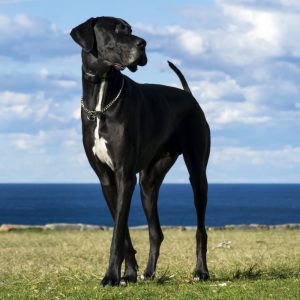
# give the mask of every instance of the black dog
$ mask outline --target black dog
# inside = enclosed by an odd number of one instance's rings
[[[119,285],[121,265],[125,258],[125,269],[124,280],[128,282],[137,282],[137,263],[127,224],[132,194],[136,184],[136,173],[138,173],[143,207],[145,212],[149,227],[150,247],[148,263],[144,273],[146,279],[153,278],[163,236],[158,217],[157,204],[159,189],[164,177],[179,155],[183,155],[189,173],[194,195],[194,201],[197,213],[197,262],[195,276],[204,280],[209,277],[206,261],[207,237],[205,226],[205,214],[207,199],[207,185],[206,170],[210,147],[210,131],[203,112],[191,92],[182,74],[173,64],[169,64],[179,77],[185,90],[154,84],[139,84],[121,74],[121,70],[127,68],[133,72],[137,71],[137,66],[144,66],[147,62],[145,51],[146,41],[132,34],[131,26],[122,19],[108,17],[99,17],[90,19],[71,30],[71,36],[82,48],[82,76],[83,92],[81,112],[84,148],[91,166],[99,178],[104,196],[114,220],[114,228],[108,269],[101,285]]]

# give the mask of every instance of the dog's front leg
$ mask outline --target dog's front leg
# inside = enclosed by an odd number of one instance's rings
[[[131,199],[136,183],[136,178],[135,174],[129,175],[122,172],[116,174],[117,188],[118,192],[117,201],[117,206],[115,218],[115,222],[113,235],[110,252],[110,256],[108,269],[104,277],[101,282],[102,286],[109,285],[118,285],[120,282],[120,278],[121,266],[124,259],[124,247],[125,235],[127,224],[129,211],[130,207]]]

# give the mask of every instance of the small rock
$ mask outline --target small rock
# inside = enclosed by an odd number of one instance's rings
[[[227,283],[225,282],[223,283],[219,283],[218,286],[223,287],[227,286]]]
[[[219,248],[227,248],[227,249],[231,248],[231,241],[227,240],[225,240],[223,241],[216,246],[212,248],[214,249]]]

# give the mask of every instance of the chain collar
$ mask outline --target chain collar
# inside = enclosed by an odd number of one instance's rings
[[[110,102],[103,108],[98,111],[94,110],[90,110],[85,107],[83,97],[81,97],[81,106],[83,110],[83,111],[87,113],[87,119],[91,121],[95,121],[97,117],[99,117],[103,116],[106,111],[118,100],[120,96],[124,86],[124,78],[123,76],[121,87],[118,93],[111,102]]]

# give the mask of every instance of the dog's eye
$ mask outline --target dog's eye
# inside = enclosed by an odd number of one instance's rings
[[[115,33],[119,33],[123,31],[124,27],[122,24],[118,24],[115,28]]]
[[[115,33],[119,34],[120,33],[124,34],[131,35],[132,31],[131,28],[128,27],[123,25],[124,24],[118,24],[115,29]]]

